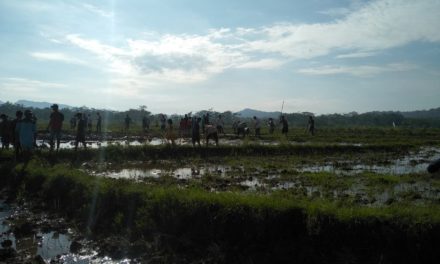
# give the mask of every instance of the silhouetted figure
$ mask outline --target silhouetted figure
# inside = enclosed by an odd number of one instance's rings
[[[216,121],[216,122],[218,133],[222,133],[223,135],[225,134],[224,129],[224,122],[222,116],[223,115],[219,115]]]
[[[428,168],[427,166],[427,171],[430,173],[435,173],[439,171],[440,171],[440,159],[438,159],[429,164]]]
[[[236,129],[237,133],[238,138],[239,137],[241,133],[243,137],[243,138],[247,135],[249,135],[250,131],[249,127],[248,127],[246,122],[239,122],[237,125]]]
[[[131,119],[127,113],[126,116],[124,120],[125,128],[125,132],[128,132],[131,122]]]
[[[87,117],[87,122],[88,134],[91,134],[92,133],[93,121],[90,114],[88,114]]]
[[[48,129],[50,133],[50,150],[53,151],[54,147],[54,140],[56,139],[57,146],[57,150],[59,150],[61,135],[62,128],[62,124],[64,120],[64,115],[58,111],[58,104],[54,104],[50,107],[52,108],[52,112],[50,116],[49,124],[48,125]]]
[[[195,143],[198,143],[199,147],[201,146],[200,141],[200,126],[201,118],[199,117],[195,118],[193,118],[192,125],[192,141],[193,147],[195,147]]]
[[[31,110],[32,118],[32,120],[35,125],[36,129],[37,127],[37,123],[38,119],[34,113],[33,114]],[[35,131],[34,140],[34,148],[35,148],[39,147],[37,145],[37,131]]]
[[[171,143],[174,147],[175,143],[176,135],[175,136],[173,125],[172,119],[168,119],[167,122],[168,125],[166,130],[165,137],[166,141],[167,139],[167,143]]]
[[[205,125],[210,125],[210,120],[209,113],[206,113],[205,118]]]
[[[202,128],[202,133],[205,134],[205,126],[207,125],[206,120],[206,114],[203,114],[201,120],[202,118],[201,122]]]
[[[25,161],[29,160],[30,156],[32,153],[34,147],[36,130],[36,125],[33,119],[33,116],[31,111],[29,110],[25,110],[24,115],[24,119],[23,119],[19,122],[17,122],[16,127],[15,129],[18,135],[23,157],[24,157]]]
[[[288,124],[287,120],[283,114],[281,117],[280,123],[282,124],[282,131],[281,131],[283,135],[285,135],[287,138],[288,130]]]
[[[102,118],[99,112],[98,111],[97,116],[96,132],[97,134],[101,134],[102,132]]]
[[[206,125],[205,128],[205,134],[206,146],[208,146],[209,142],[210,139],[212,138],[215,142],[216,146],[218,146],[218,132],[216,127],[212,125]]]
[[[0,134],[2,146],[2,149],[9,149],[9,146],[11,142],[11,125],[10,120],[9,120],[7,115],[3,114],[1,114],[0,117]]]
[[[19,139],[19,134],[16,130],[17,123],[21,122],[21,121],[23,117],[23,112],[19,110],[17,111],[16,112],[16,117],[11,123],[11,133],[12,137],[11,141],[13,145],[16,159],[18,159],[20,155],[21,151],[21,147]]]
[[[259,138],[260,136],[261,124],[260,119],[255,116],[253,116],[254,122],[255,136]]]
[[[315,131],[315,127],[314,120],[312,116],[309,116],[308,125],[308,132],[312,134],[310,135],[314,135]]]
[[[144,116],[142,120],[142,124],[143,132],[148,132],[150,128],[150,119],[146,116]]]
[[[77,129],[75,143],[75,151],[77,150],[79,143],[82,143],[85,149],[86,147],[86,128],[87,124],[83,114],[79,113],[76,114],[77,124]]]
[[[160,128],[162,132],[165,132],[166,128],[166,116],[164,114],[160,114],[159,118],[160,124]]]
[[[74,130],[76,128],[76,124],[77,120],[76,120],[75,116],[72,116],[70,120],[70,126],[71,130]]]
[[[269,118],[268,123],[269,129],[269,133],[272,134],[274,133],[275,127],[275,123],[273,119],[274,118]]]
[[[237,134],[238,125],[240,122],[241,121],[237,120],[232,123],[232,127],[234,134]]]
[[[190,135],[192,122],[191,121],[187,114],[186,113],[183,119],[182,128],[182,133],[184,137],[189,137]]]

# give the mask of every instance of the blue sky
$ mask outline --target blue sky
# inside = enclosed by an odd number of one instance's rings
[[[180,113],[212,108],[218,111],[236,111],[247,107],[276,112],[285,100],[284,110],[289,112],[340,113],[354,111],[363,112],[377,110],[414,110],[440,107],[440,0],[383,0],[379,1],[329,0],[291,1],[259,0],[223,1],[183,0],[141,1],[130,0],[96,1],[18,1],[0,0],[0,101],[13,101],[23,99],[63,103],[72,105],[123,110],[146,105],[151,112]]]

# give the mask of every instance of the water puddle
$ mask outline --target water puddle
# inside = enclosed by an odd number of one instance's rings
[[[86,141],[87,148],[95,149],[114,145],[115,146],[139,146],[144,145],[157,146],[169,144],[171,143],[164,138],[156,137],[145,139],[137,137],[130,139],[126,137],[123,137],[119,139],[103,139],[101,140],[97,137],[92,137]],[[281,144],[279,141],[267,140],[252,140],[252,141],[240,139],[219,138],[219,145],[237,146],[245,144],[253,144],[269,146],[277,146]],[[75,145],[75,141],[73,137],[70,136],[60,141],[60,149],[74,149]],[[182,146],[192,146],[192,142],[190,138],[179,138],[174,141],[175,145]],[[40,140],[42,139],[36,141],[37,146],[42,149],[46,149],[50,148],[49,141],[48,139]],[[361,146],[364,144],[358,143],[334,143],[335,145],[348,146],[346,145],[355,146]],[[292,141],[287,143],[294,145],[304,145],[311,144],[314,142],[296,142]],[[215,145],[214,141],[210,140],[209,145]],[[202,139],[200,144],[205,145],[204,139]],[[83,148],[82,143],[77,147]]]
[[[259,188],[263,188],[267,186],[267,185],[261,182],[258,178],[254,177],[250,177],[244,181],[242,181],[238,184],[240,185],[249,189],[247,190],[255,190]]]
[[[440,158],[440,148],[432,148],[430,147],[421,149],[420,151],[411,153],[401,158],[389,161],[382,165],[372,164],[373,165],[362,164],[358,164],[350,162],[337,162],[320,165],[302,166],[297,167],[296,169],[301,172],[310,172],[314,173],[319,172],[326,172],[345,175],[355,175],[364,172],[371,172],[381,174],[388,174],[399,175],[413,173],[425,173],[431,161]]]
[[[98,263],[102,264],[125,263],[133,263],[130,259],[120,260],[113,260],[108,257],[100,257],[96,251],[83,245],[90,244],[90,241],[81,240],[82,246],[78,253],[72,253],[72,243],[79,243],[73,240],[73,232],[69,229],[64,233],[53,230],[39,230],[35,232],[31,230],[24,234],[15,234],[11,226],[14,224],[15,218],[22,213],[20,208],[16,208],[12,207],[3,201],[0,201],[0,250],[14,250],[17,254],[14,259],[10,259],[11,263],[19,263],[23,261],[27,263],[36,256],[40,256],[47,263],[60,263],[73,264]]]
[[[93,175],[106,177],[118,179],[129,179],[139,181],[146,178],[158,178],[162,176],[171,176],[175,178],[182,179],[188,179],[195,178],[207,175],[214,175],[222,177],[226,177],[227,172],[232,169],[228,166],[224,166],[220,165],[218,166],[196,167],[167,168],[135,168],[116,170],[112,171],[98,172],[92,173]]]
[[[124,140],[116,140],[114,141],[86,141],[86,146],[87,148],[96,149],[103,147],[112,146],[140,146],[145,144],[137,140],[132,141]],[[75,143],[74,139],[69,141],[60,141],[60,149],[74,149],[75,147]],[[50,147],[49,141],[45,140],[37,140],[36,145],[41,149],[49,149]],[[79,144],[78,147],[79,149],[84,148],[83,144]]]

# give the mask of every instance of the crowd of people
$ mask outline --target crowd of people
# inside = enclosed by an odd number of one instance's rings
[[[211,118],[209,113],[205,113],[200,117],[195,116],[191,117],[186,115],[180,119],[178,131],[176,132],[174,128],[172,119],[163,114],[159,114],[158,127],[160,122],[160,128],[166,141],[174,146],[176,138],[191,138],[193,146],[200,145],[201,135],[203,134],[207,145],[212,138],[217,146],[220,134],[225,135],[225,123],[221,114],[214,119]],[[17,158],[22,154],[25,156],[29,154],[36,145],[37,130],[36,127],[37,119],[30,109],[23,111],[17,110],[15,119],[10,120],[6,114],[0,114],[0,132],[2,149],[8,149],[11,144],[14,148]],[[77,113],[70,120],[70,126],[71,130],[75,131],[75,140],[74,147],[76,151],[80,143],[86,148],[86,139],[87,133],[92,133],[93,127],[93,122],[91,114]],[[64,116],[60,111],[57,103],[51,106],[52,111],[50,115],[48,125],[50,150],[59,150]],[[231,124],[235,135],[244,137],[250,134],[251,128],[245,121],[237,120]],[[262,121],[258,117],[253,116],[252,121],[253,129],[256,137],[261,138]],[[287,137],[289,126],[286,118],[283,114],[278,121],[281,126],[281,133]],[[150,133],[150,120],[147,115],[142,118],[142,129],[143,133]],[[98,111],[96,114],[96,134],[102,134],[102,119],[101,115]],[[266,123],[270,134],[274,133],[276,125],[276,121],[272,118],[268,118]],[[314,124],[314,118],[310,116],[308,122],[307,131],[314,136],[315,131]],[[124,119],[123,131],[128,132],[132,121],[128,113]]]

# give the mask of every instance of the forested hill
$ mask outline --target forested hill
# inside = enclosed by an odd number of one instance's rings
[[[435,108],[427,110],[423,110],[406,112],[400,112],[404,117],[409,118],[413,118],[432,119],[440,119],[440,107],[436,108]]]

